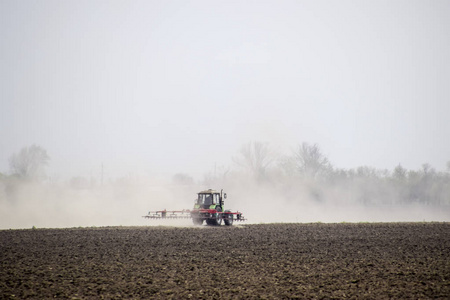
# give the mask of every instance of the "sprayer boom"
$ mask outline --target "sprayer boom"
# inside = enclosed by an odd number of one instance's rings
[[[152,219],[176,219],[191,218],[190,211],[190,210],[173,211],[161,210],[159,211],[149,211],[148,215],[142,217]]]

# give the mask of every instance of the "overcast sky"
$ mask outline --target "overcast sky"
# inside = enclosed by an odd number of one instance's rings
[[[8,158],[23,147],[36,144],[46,149],[51,158],[47,173],[52,176],[97,175],[103,162],[107,175],[116,176],[139,172],[150,174],[169,174],[184,172],[197,176],[218,166],[232,165],[231,158],[244,142],[255,141],[268,142],[283,154],[302,142],[317,143],[336,167],[351,168],[362,165],[392,169],[400,163],[408,169],[417,169],[427,162],[439,170],[444,170],[450,153],[450,1],[379,1],[39,1],[0,1],[0,172],[9,172]]]

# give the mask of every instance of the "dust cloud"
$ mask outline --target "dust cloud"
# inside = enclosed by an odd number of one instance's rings
[[[450,206],[438,206],[418,204],[400,205],[369,204],[365,205],[356,203],[352,204],[348,203],[319,203],[302,194],[297,197],[286,198],[282,195],[272,191],[265,191],[245,196],[252,201],[243,201],[244,204],[239,206],[244,212],[250,223],[310,223],[317,222],[330,223],[353,222],[421,222],[450,221]]]
[[[244,172],[230,172],[225,178],[214,178],[204,182],[184,184],[176,183],[169,180],[159,180],[147,178],[111,181],[104,184],[83,185],[71,183],[25,182],[18,180],[2,180],[0,188],[0,229],[89,227],[112,226],[193,226],[190,219],[174,220],[149,220],[142,217],[152,210],[171,210],[192,209],[197,192],[209,188],[224,189],[228,196],[225,202],[226,209],[242,212],[247,222],[235,222],[235,225],[248,224],[291,222],[299,223],[320,222],[415,222],[450,221],[450,207],[448,201],[440,204],[412,203],[400,203],[388,195],[383,195],[384,199],[366,203],[361,203],[361,197],[367,201],[368,196],[363,190],[367,186],[349,187],[326,183],[314,183],[277,181],[273,180],[260,181],[256,180]]]
[[[0,229],[29,228],[53,228],[103,226],[130,226],[159,225],[142,218],[149,210],[166,209],[175,209],[185,206],[190,207],[192,201],[186,201],[183,196],[188,195],[194,200],[195,196],[193,188],[189,187],[176,187],[148,181],[136,183],[111,183],[100,186],[86,187],[74,187],[69,184],[25,183],[16,182],[5,185],[0,190]]]

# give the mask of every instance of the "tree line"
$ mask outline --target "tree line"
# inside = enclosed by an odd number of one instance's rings
[[[366,166],[349,169],[336,168],[323,153],[317,144],[301,143],[288,154],[279,154],[272,150],[270,144],[261,142],[250,142],[243,145],[232,158],[233,165],[226,167],[220,167],[213,173],[206,173],[201,183],[210,187],[219,186],[232,186],[263,187],[281,190],[283,195],[291,195],[305,197],[309,200],[320,202],[375,204],[411,204],[450,205],[450,160],[447,164],[445,171],[436,171],[433,167],[426,163],[418,170],[407,170],[399,164],[392,170],[382,170]],[[49,165],[50,158],[45,149],[36,145],[22,148],[19,152],[12,155],[9,160],[10,175],[0,174],[0,181],[5,181],[12,178],[19,181],[41,181],[45,179],[45,168]],[[190,185],[195,184],[193,178],[186,174],[180,173],[173,176],[174,184]],[[79,176],[71,181],[76,185],[79,180]]]
[[[207,177],[207,184],[212,184],[218,180],[225,184],[236,178],[247,178],[246,184],[252,184],[270,186],[291,194],[300,194],[310,200],[320,202],[337,203],[384,204],[411,204],[450,205],[450,160],[444,172],[439,172],[426,162],[419,170],[407,170],[399,164],[392,170],[382,170],[366,166],[362,166],[351,169],[344,169],[333,166],[317,144],[302,143],[286,155],[275,154],[268,143],[256,142],[251,142],[242,146],[240,150],[233,158],[234,165],[238,167],[233,170],[229,169],[215,178]]]

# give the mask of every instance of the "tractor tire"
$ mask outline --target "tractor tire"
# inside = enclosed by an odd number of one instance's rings
[[[224,217],[224,224],[227,226],[232,226],[233,224],[233,219],[234,215],[230,213],[232,212],[228,210],[224,211],[227,213],[227,212],[230,214],[225,214]]]
[[[208,225],[215,226],[220,226],[222,222],[222,214],[216,213],[214,218],[208,219],[206,220]],[[217,212],[221,212],[221,210],[220,206],[217,206],[216,209]]]
[[[192,221],[193,219],[193,224],[197,226],[199,226],[203,224],[203,219],[199,218],[193,218]]]

